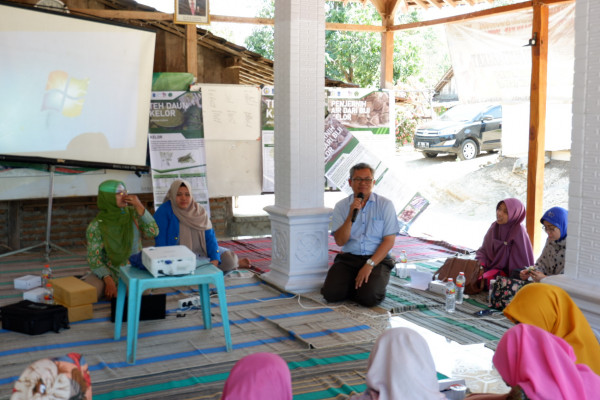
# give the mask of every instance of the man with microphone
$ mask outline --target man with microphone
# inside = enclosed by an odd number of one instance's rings
[[[326,277],[321,293],[328,302],[335,302],[350,299],[368,307],[376,306],[384,299],[394,261],[389,253],[395,242],[395,236],[400,230],[394,205],[390,200],[371,192],[374,186],[374,169],[366,163],[358,163],[351,168],[349,182],[354,194],[338,202],[333,209],[332,230],[337,245],[342,246],[342,252],[337,255]]]

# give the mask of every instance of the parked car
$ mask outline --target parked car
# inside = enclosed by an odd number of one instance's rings
[[[469,160],[474,158],[482,151],[495,151],[501,149],[502,126],[502,105],[460,104],[449,109],[436,120],[427,123],[417,128],[414,138],[414,146],[416,150],[422,151],[426,157],[432,158],[441,153],[454,153],[462,160]]]

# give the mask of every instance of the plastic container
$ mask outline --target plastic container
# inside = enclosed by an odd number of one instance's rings
[[[52,275],[52,271],[49,265],[50,264],[45,264],[43,270],[42,268],[41,281],[41,288],[45,288],[47,283],[53,278]]]
[[[464,272],[460,272],[456,279],[456,304],[462,304],[464,295],[464,288],[466,280],[466,278],[464,274]]]
[[[493,287],[496,281],[495,279],[491,279],[489,282],[489,286],[488,299],[489,306],[491,306],[492,299],[492,295]]]
[[[54,297],[54,291],[51,283],[46,283],[45,288],[44,299],[44,303],[47,304],[51,305],[55,304]]]
[[[400,255],[396,264],[396,276],[403,279],[407,278],[408,274],[407,261],[407,255],[405,250],[402,250]]]
[[[454,313],[455,311],[456,295],[456,288],[454,282],[452,278],[448,278],[448,282],[446,284],[446,295],[445,308],[446,312],[450,313]]]

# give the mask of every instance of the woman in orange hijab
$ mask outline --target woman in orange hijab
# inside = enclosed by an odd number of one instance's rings
[[[539,327],[563,339],[571,345],[577,358],[576,362],[588,365],[596,374],[600,375],[600,345],[584,315],[567,293],[559,287],[543,283],[532,283],[521,288],[507,307],[503,311],[505,316],[516,323],[523,323]]]

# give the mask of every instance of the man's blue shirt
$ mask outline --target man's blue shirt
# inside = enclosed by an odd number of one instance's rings
[[[357,217],[351,228],[351,234],[349,240],[342,248],[343,252],[351,253],[357,255],[373,255],[381,243],[384,236],[395,235],[399,232],[399,225],[394,205],[389,199],[374,193],[371,193],[366,203],[358,213]],[[332,220],[332,234],[343,224],[347,217],[352,203],[354,200],[354,194],[348,197],[339,201],[334,208]]]

